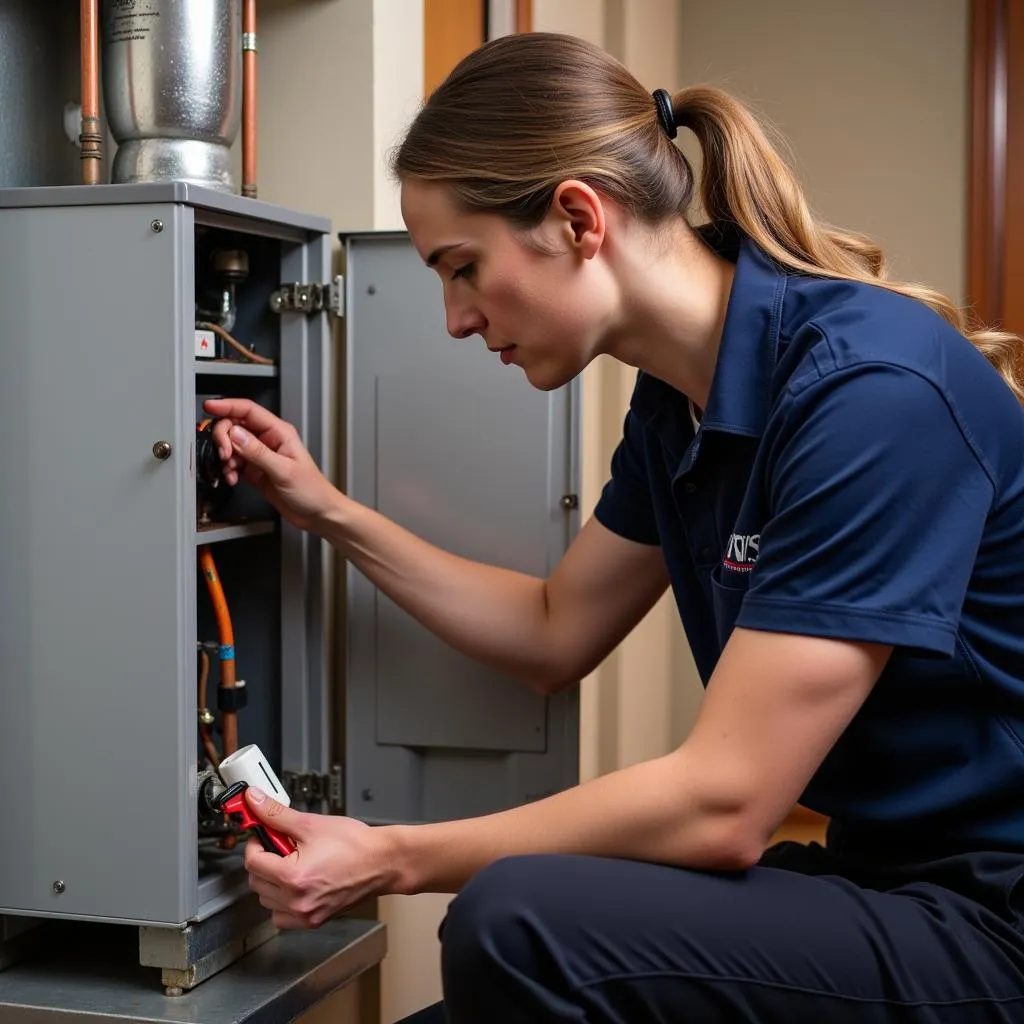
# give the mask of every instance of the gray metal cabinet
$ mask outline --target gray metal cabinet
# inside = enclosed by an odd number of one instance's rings
[[[330,282],[329,223],[267,204],[179,184],[0,190],[0,711],[0,768],[6,841],[0,848],[0,915],[69,918],[179,928],[228,908],[248,891],[239,855],[197,843],[197,643],[216,637],[212,609],[196,566],[197,546],[210,545],[232,606],[239,671],[250,700],[239,716],[240,742],[257,742],[296,786],[325,779],[339,760],[347,812],[370,821],[420,821],[478,813],[518,804],[576,782],[578,742],[576,689],[546,700],[441,645],[350,568],[337,573],[337,600],[332,600],[331,556],[320,541],[289,526],[249,487],[236,488],[208,526],[196,522],[196,425],[205,395],[250,395],[296,425],[317,461],[332,466],[339,434],[340,484],[355,497],[456,553],[543,575],[553,566],[578,526],[562,497],[576,492],[576,388],[541,395],[476,345],[447,338],[439,289],[402,234],[372,234],[346,237],[344,352],[332,353],[329,311],[272,309],[271,296],[282,284]],[[197,361],[192,332],[214,248],[245,248],[250,267],[237,292],[237,334],[275,365]],[[329,670],[334,636],[341,640],[336,687]],[[344,370],[332,411],[331,365]]]
[[[251,699],[239,716],[241,742],[257,742],[284,768],[324,770],[328,761],[322,575],[314,541],[279,521],[266,504],[240,492],[207,529],[197,524],[195,443],[203,396],[248,393],[299,424],[316,458],[326,444],[325,376],[329,335],[326,317],[279,317],[267,308],[269,295],[284,275],[322,280],[330,270],[327,222],[177,184],[0,190],[0,422],[7,440],[0,452],[0,756],[6,830],[20,838],[0,851],[0,913],[175,926],[211,915],[246,892],[239,858],[197,844],[197,641],[216,638],[210,601],[196,575],[197,546],[214,551],[233,617],[239,670]],[[247,249],[250,270],[239,291],[236,331],[276,363],[272,366],[200,361],[194,355],[195,304],[216,241]]]
[[[542,577],[551,572],[576,531],[578,390],[576,384],[547,394],[531,388],[518,368],[503,366],[478,337],[456,341],[446,333],[440,285],[435,273],[426,269],[406,235],[383,233],[344,235],[346,264],[345,483],[348,493],[431,542],[458,555]],[[487,812],[526,802],[571,785],[578,777],[578,691],[574,687],[548,699],[447,647],[349,567],[347,583],[347,803],[351,814],[376,822],[436,820]]]

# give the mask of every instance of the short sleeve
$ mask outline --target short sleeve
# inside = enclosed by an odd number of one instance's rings
[[[736,623],[744,627],[906,646],[948,655],[953,651],[962,608],[995,489],[940,390],[918,374],[896,366],[874,365],[830,374],[788,401],[792,404],[779,415],[783,425],[769,438],[766,478],[769,517],[762,529],[759,555]]]
[[[594,511],[595,518],[608,529],[626,539],[649,545],[657,545],[660,539],[653,506],[644,440],[644,427],[631,410],[625,417],[623,436],[614,453],[611,462],[611,475],[602,492]]]

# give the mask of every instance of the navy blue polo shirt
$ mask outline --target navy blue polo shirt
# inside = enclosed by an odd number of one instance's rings
[[[953,849],[1024,850],[1024,410],[998,374],[971,344],[923,304],[878,287],[787,273],[746,239],[735,242],[736,272],[711,392],[696,433],[686,398],[661,380],[639,373],[610,477],[594,513],[607,528],[634,541],[662,546],[678,610],[705,685],[734,627],[892,644],[895,652],[873,692],[810,782],[801,802],[835,820],[847,836],[928,839]]]

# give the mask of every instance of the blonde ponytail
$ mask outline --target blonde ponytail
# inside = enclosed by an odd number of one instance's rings
[[[869,239],[825,225],[813,217],[798,182],[747,107],[715,87],[697,86],[677,92],[672,100],[676,124],[691,130],[698,140],[704,157],[699,193],[705,214],[710,223],[734,223],[775,261],[798,272],[875,284],[925,303],[970,340],[996,368],[1017,397],[1024,404],[1024,342],[1012,333],[985,329],[971,323],[966,312],[936,290],[924,286],[888,281],[883,251]]]
[[[654,224],[689,214],[694,181],[688,162],[663,129],[656,98],[618,61],[597,46],[569,35],[525,33],[494,39],[467,55],[428,99],[390,160],[394,175],[445,183],[464,209],[500,215],[526,229],[543,220],[558,184],[569,178],[583,179],[644,221]],[[734,223],[777,262],[798,272],[877,284],[924,302],[970,339],[999,370],[1018,398],[1024,403],[1024,344],[1012,334],[976,328],[948,298],[926,287],[887,281],[882,250],[868,239],[823,225],[811,214],[798,182],[743,104],[716,88],[701,86],[680,91],[671,99],[675,123],[693,130],[703,149],[702,200],[710,225]]]

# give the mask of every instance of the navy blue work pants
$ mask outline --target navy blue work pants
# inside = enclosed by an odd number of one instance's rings
[[[742,873],[709,873],[621,860],[559,855],[518,856],[484,868],[453,901],[441,930],[444,1002],[406,1019],[411,1024],[537,1024],[569,1022],[596,1024],[1024,1024],[1024,885],[1024,858],[1002,854],[957,856],[895,870],[852,870],[820,847],[786,843],[770,850],[759,866]]]

